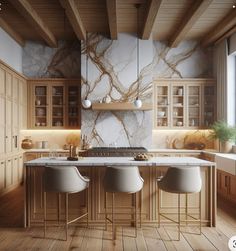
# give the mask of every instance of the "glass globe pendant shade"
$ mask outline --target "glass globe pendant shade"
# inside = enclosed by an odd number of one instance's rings
[[[82,106],[85,108],[90,108],[92,103],[91,102],[87,97],[82,101]]]
[[[134,102],[134,106],[137,108],[141,108],[142,106],[142,101],[137,97]]]

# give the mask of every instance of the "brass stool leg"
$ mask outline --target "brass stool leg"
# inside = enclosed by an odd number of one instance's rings
[[[187,226],[188,214],[188,195],[186,192],[185,199],[185,205],[186,203],[185,208],[185,212],[186,224]]]
[[[180,240],[180,194],[178,194],[178,240]]]
[[[160,190],[158,186],[158,228],[160,228]]]
[[[46,236],[46,192],[44,192],[44,239]]]
[[[105,197],[104,195],[105,199],[105,231],[107,231],[107,192],[105,192]]]
[[[142,190],[141,188],[140,195],[140,229],[142,226],[142,196],[143,198],[142,194]]]
[[[137,195],[135,192],[134,197],[134,203],[135,205],[134,204],[135,208],[135,237],[137,237]]]
[[[58,225],[60,225],[60,209],[61,199],[60,201],[61,197],[60,199],[60,193],[58,193]]]
[[[89,205],[88,207],[89,201],[88,203],[89,198],[88,191],[88,187],[86,190],[86,202],[87,206],[86,204],[87,210],[87,229],[89,225]]]
[[[115,200],[115,193],[112,193],[112,234],[113,238],[111,239],[115,240],[116,239],[115,226],[114,214]]]
[[[201,230],[201,224],[202,226],[201,221],[201,191],[200,189],[199,198],[199,222],[200,234],[200,236],[202,231]]]
[[[68,193],[66,193],[65,196],[65,215],[66,219],[65,220],[66,234],[66,240],[67,242],[68,232]]]

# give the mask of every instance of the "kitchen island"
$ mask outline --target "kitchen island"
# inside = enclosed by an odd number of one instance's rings
[[[104,222],[104,194],[102,182],[106,166],[111,165],[115,166],[118,165],[128,166],[126,165],[138,166],[141,174],[144,179],[144,186],[142,192],[142,218],[143,224],[149,225],[157,222],[157,195],[156,197],[157,185],[156,178],[165,174],[167,168],[174,165],[183,166],[200,166],[201,170],[202,184],[202,221],[203,225],[212,226],[216,226],[216,167],[214,162],[212,162],[191,157],[154,157],[147,161],[136,161],[131,157],[90,157],[82,158],[77,161],[69,161],[64,157],[54,159],[46,158],[41,158],[25,162],[25,226],[36,225],[42,225],[43,221],[43,172],[45,167],[49,165],[64,166],[72,165],[77,166],[82,175],[90,176],[89,199],[89,223],[95,225],[102,225]],[[117,211],[120,213],[118,217],[127,219],[127,224],[129,224],[129,213],[132,208],[134,200],[133,195],[121,194],[117,194],[116,199]],[[71,218],[85,211],[85,191],[77,194],[73,194],[69,196],[69,214]],[[161,208],[170,213],[176,212],[177,199],[176,195],[161,191]],[[57,195],[51,192],[48,196],[48,219],[57,220]],[[197,215],[197,208],[198,194],[193,194],[189,196],[189,212]],[[64,212],[64,198],[62,195],[61,208],[61,218],[63,218]],[[185,196],[182,196],[181,203],[185,204]],[[140,203],[140,196],[137,201]]]

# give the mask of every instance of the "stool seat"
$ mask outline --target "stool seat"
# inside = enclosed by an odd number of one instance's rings
[[[44,190],[47,192],[53,192],[72,193],[76,193],[84,190],[88,187],[90,179],[87,177],[83,177],[75,166],[48,166],[45,168],[44,177]]]
[[[108,166],[106,170],[105,176],[103,181],[104,189],[107,192],[112,192],[116,193],[120,192],[127,193],[135,193],[141,190],[143,186],[144,181],[142,177],[140,175],[139,170],[137,166]]]
[[[165,176],[163,177],[158,179],[158,185],[161,190],[172,193],[196,193],[200,192],[202,184],[200,173],[200,167],[198,166],[185,167],[179,166],[171,166],[173,167],[169,168]]]

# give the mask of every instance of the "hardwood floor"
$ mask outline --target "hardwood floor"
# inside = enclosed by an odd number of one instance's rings
[[[43,228],[40,227],[27,229],[21,228],[0,228],[0,250],[3,251],[27,251],[35,250],[39,251],[48,250],[62,251],[89,250],[95,251],[99,250],[104,251],[116,250],[139,251],[145,250],[154,251],[158,250],[162,251],[171,250],[177,250],[181,251],[188,250],[199,250],[203,251],[218,250],[223,251],[228,250],[227,241],[232,235],[236,235],[236,215],[235,208],[227,204],[221,200],[218,206],[217,217],[218,223],[216,228],[202,227],[202,235],[190,234],[198,231],[198,227],[183,227],[180,241],[170,241],[177,237],[177,229],[173,226],[162,226],[161,228],[153,227],[143,227],[141,231],[139,228],[137,238],[129,237],[134,235],[134,230],[129,227],[118,227],[116,245],[114,246],[111,240],[111,231],[104,231],[102,227],[91,227],[87,229],[82,227],[69,227],[69,232],[68,241],[63,241],[65,234],[63,227],[49,227],[47,231],[47,238],[43,239]],[[0,203],[0,213],[1,227],[6,221],[3,216],[3,212],[7,212],[6,216],[17,214],[16,208],[21,206],[22,202],[15,203],[13,207],[6,197],[4,199],[8,203],[3,206],[1,198]],[[14,216],[12,221],[18,226],[21,222],[22,214]],[[22,193],[19,188],[19,191],[15,191],[9,196],[16,200]],[[8,206],[11,211],[7,210]]]

